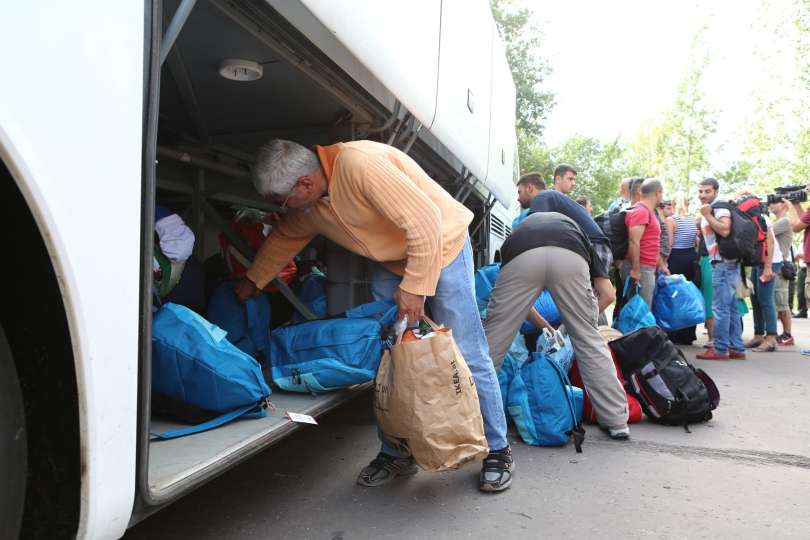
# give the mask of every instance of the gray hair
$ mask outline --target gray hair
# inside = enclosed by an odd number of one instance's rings
[[[315,153],[302,145],[291,141],[280,139],[272,139],[257,150],[255,162],[252,168],[252,176],[255,189],[263,196],[287,194],[291,191],[300,177],[309,175],[320,167],[319,159]]]
[[[662,183],[658,180],[654,178],[649,178],[644,180],[641,186],[641,195],[648,195],[657,193],[663,191],[663,187]]]

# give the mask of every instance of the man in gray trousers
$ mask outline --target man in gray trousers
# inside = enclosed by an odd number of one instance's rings
[[[592,289],[591,279],[605,276],[605,270],[586,236],[573,220],[557,212],[541,212],[528,215],[501,247],[502,266],[489,302],[484,327],[495,368],[500,369],[506,353],[528,312],[543,289],[548,289],[557,306],[572,342],[581,374],[600,423],[611,438],[621,440],[629,438],[627,399],[625,392],[617,378],[615,368],[608,347],[597,328],[597,301]]]

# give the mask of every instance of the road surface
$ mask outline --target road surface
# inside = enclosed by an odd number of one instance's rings
[[[448,473],[423,473],[374,490],[355,485],[356,474],[378,451],[369,395],[361,397],[325,417],[319,426],[310,426],[135,526],[125,537],[130,540],[192,539],[199,540],[421,538],[569,538],[573,539],[632,538],[810,538],[810,357],[801,356],[799,345],[770,354],[749,353],[749,360],[721,362],[694,361],[714,378],[721,392],[721,403],[712,421],[691,427],[691,434],[678,427],[657,426],[646,421],[632,426],[632,439],[627,442],[611,441],[595,427],[588,428],[583,454],[576,454],[572,445],[559,448],[528,447],[510,430],[517,468],[512,489],[495,495],[477,492],[477,466]],[[810,321],[794,321],[797,343],[810,347]],[[683,349],[692,360],[698,347]]]

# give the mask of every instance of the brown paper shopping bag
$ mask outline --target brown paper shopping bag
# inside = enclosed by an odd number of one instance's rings
[[[374,407],[379,426],[389,441],[406,455],[412,456],[418,465],[429,472],[457,468],[473,460],[484,458],[488,452],[478,397],[473,377],[454,340],[450,329],[438,327],[433,321],[424,318],[434,331],[432,337],[406,342],[399,340],[390,350],[384,353],[376,378]]]

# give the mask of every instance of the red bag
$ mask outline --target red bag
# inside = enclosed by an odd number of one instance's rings
[[[590,398],[582,380],[578,367],[577,361],[575,359],[568,377],[573,385],[583,389],[584,394],[583,421],[594,424],[597,423],[597,416],[593,408]],[[625,391],[628,405],[628,423],[636,423],[642,421],[642,411],[639,401],[634,397]],[[611,350],[611,354],[616,371],[617,377],[622,384],[624,384],[624,378],[619,365]]]
[[[219,240],[222,256],[231,278],[239,278],[245,275],[250,264],[248,260],[233,244],[225,234],[220,234]],[[263,233],[263,223],[232,223],[233,230],[253,248],[258,251],[266,238]],[[276,277],[288,284],[294,280],[297,274],[297,267],[293,259],[280,272]],[[277,288],[271,283],[266,286],[264,290],[270,293],[277,292]]]

